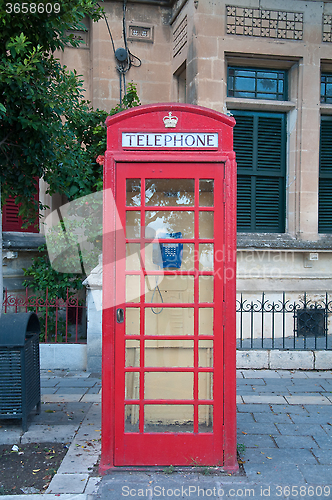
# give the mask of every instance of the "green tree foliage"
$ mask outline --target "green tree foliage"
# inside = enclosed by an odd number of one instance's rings
[[[67,30],[85,29],[82,21],[87,16],[96,22],[102,15],[102,10],[98,5],[96,0],[63,0],[59,1],[60,13],[39,12],[15,13],[10,9],[6,0],[0,0],[0,171],[3,199],[11,195],[16,197],[17,203],[22,203],[21,214],[26,217],[31,209],[31,202],[35,189],[33,178],[43,178],[49,185],[49,194],[59,192],[67,195],[69,200],[91,192],[101,175],[100,166],[95,162],[96,155],[104,145],[106,132],[103,124],[107,115],[104,111],[92,110],[89,102],[84,100],[83,83],[75,72],[69,72],[53,55],[56,49],[62,50],[68,43],[75,47],[80,43],[71,35],[67,35]],[[30,7],[30,3],[17,2],[22,10],[24,5]]]

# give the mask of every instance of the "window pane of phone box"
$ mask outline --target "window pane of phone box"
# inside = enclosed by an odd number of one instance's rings
[[[194,206],[194,195],[195,179],[147,179],[146,181],[145,202],[147,206]]]
[[[126,211],[126,237],[129,238],[138,238],[140,237],[141,229],[141,215],[140,211]]]
[[[156,211],[146,211],[145,216],[145,226],[146,224],[145,234],[146,238],[155,238],[156,235],[162,237],[163,234],[181,232],[182,238],[194,238],[194,211]]]
[[[145,372],[145,378],[144,397],[147,399],[175,399],[179,400],[184,399],[193,399],[193,388],[194,378],[192,372]]]
[[[194,367],[194,340],[161,340],[145,340],[145,367]]]
[[[128,367],[135,367],[139,366],[140,362],[140,342],[139,340],[131,339],[127,339],[125,342],[125,366]]]
[[[156,304],[156,307],[162,307],[162,303],[192,303],[194,300],[194,276],[169,275],[159,276],[147,275],[145,281],[146,287],[145,302]]]
[[[213,432],[213,405],[199,405],[198,408],[198,415],[199,427],[198,431],[201,432],[209,432],[209,433]]]
[[[134,405],[128,404],[130,405],[125,405],[124,420],[125,418],[125,432],[139,432],[139,405]]]
[[[170,307],[168,308],[163,308],[161,314],[156,314],[149,308],[145,308],[145,335],[194,335],[194,308],[184,308]]]
[[[126,335],[139,335],[140,333],[140,309],[138,308],[128,308],[127,306],[125,314],[125,331]]]
[[[139,372],[128,372],[126,373],[125,374],[125,399],[139,399]]]
[[[200,308],[199,311],[199,335],[213,335],[213,312],[214,312],[213,308]]]
[[[129,206],[140,206],[141,204],[141,180],[139,179],[127,179],[126,182],[126,205]]]
[[[199,238],[207,238],[205,239],[211,238],[211,240],[214,236],[214,212],[208,211],[200,211],[199,214]]]
[[[193,424],[193,405],[171,405],[158,404],[154,405],[144,405],[144,432],[188,432],[192,433],[194,431]]]
[[[200,179],[199,182],[199,206],[204,207],[209,207],[214,205],[214,180],[212,179]]]

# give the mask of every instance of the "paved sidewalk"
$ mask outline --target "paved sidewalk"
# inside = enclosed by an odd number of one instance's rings
[[[54,441],[68,443],[69,449],[61,465],[44,495],[49,500],[115,500],[127,497],[148,499],[177,497],[182,498],[265,498],[332,498],[332,371],[317,372],[278,370],[237,370],[238,434],[238,446],[243,464],[241,473],[231,476],[213,469],[178,469],[171,474],[151,469],[147,471],[115,471],[101,478],[93,476],[93,467],[100,457],[100,396],[101,384],[100,377],[86,372],[42,371],[41,376],[42,398],[43,404],[40,416],[31,413],[28,432],[22,433],[19,423],[9,426],[2,420],[0,431],[0,443],[16,444],[29,442]],[[15,495],[16,500],[30,499],[35,500],[40,499],[40,495]],[[1,496],[5,500],[11,500],[13,496]],[[51,414],[44,409],[56,411]]]

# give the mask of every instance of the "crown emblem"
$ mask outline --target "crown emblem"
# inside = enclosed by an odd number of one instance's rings
[[[175,128],[177,124],[178,120],[179,119],[175,116],[172,116],[172,112],[170,111],[167,117],[167,114],[163,119],[163,123],[164,121],[165,128]]]

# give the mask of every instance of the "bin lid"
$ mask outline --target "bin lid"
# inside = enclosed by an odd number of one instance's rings
[[[28,334],[40,334],[40,324],[36,313],[30,312],[25,313],[2,313],[0,319],[0,346],[24,346],[27,333]]]

